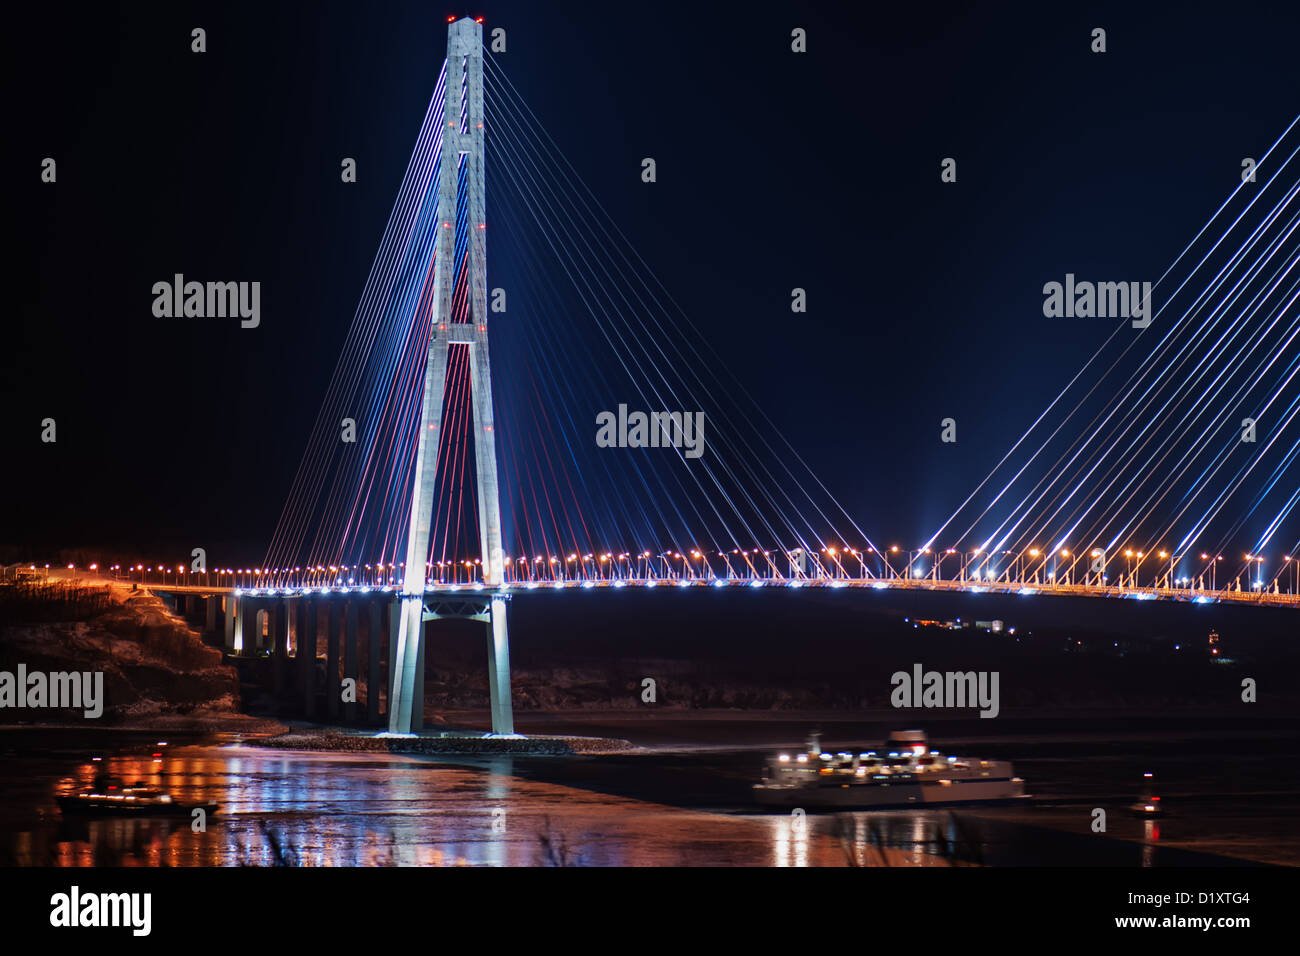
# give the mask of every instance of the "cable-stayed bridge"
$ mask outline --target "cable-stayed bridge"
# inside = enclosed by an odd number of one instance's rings
[[[318,635],[318,612],[329,616],[330,679],[355,672],[361,621],[367,621],[370,666],[378,667],[387,643],[388,728],[397,734],[419,729],[425,622],[448,616],[486,622],[494,731],[511,734],[507,602],[514,595],[583,589],[725,587],[909,588],[1300,605],[1300,543],[1295,530],[1300,491],[1300,336],[1297,141],[1294,121],[1152,285],[1144,322],[1121,322],[956,510],[919,546],[877,542],[846,511],[641,259],[482,44],[482,23],[468,18],[449,23],[447,56],[317,421],[262,567],[211,570],[196,580],[187,569],[115,569],[180,593],[229,591],[227,643],[248,654],[265,645],[286,662],[298,634]],[[1087,314],[1129,292],[1121,283],[1080,283],[1077,301],[1071,276],[1070,305]],[[298,655],[307,676],[316,654]]]

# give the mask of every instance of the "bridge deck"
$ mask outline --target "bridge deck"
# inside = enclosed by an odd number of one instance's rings
[[[794,578],[721,576],[685,578],[641,577],[553,580],[513,581],[492,589],[480,583],[448,584],[431,581],[425,590],[426,596],[441,598],[494,594],[516,595],[596,590],[634,589],[671,591],[676,588],[787,589],[813,588],[932,591],[1110,598],[1175,601],[1187,603],[1227,603],[1247,605],[1300,608],[1300,595],[1259,591],[1053,583],[1026,581],[968,581],[929,578],[825,577]],[[141,587],[169,593],[232,594],[239,596],[293,598],[315,596],[387,593],[399,597],[400,587],[363,585],[252,587],[229,584],[176,583],[147,580],[139,583]],[[97,579],[81,578],[92,583]]]

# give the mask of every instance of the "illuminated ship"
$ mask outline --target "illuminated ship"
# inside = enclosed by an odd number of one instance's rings
[[[142,782],[128,787],[118,778],[103,776],[96,779],[95,783],[71,793],[56,795],[56,801],[64,814],[75,813],[99,815],[158,816],[183,815],[190,816],[195,809],[201,809],[207,814],[214,814],[219,806],[215,803],[184,804],[176,801],[166,792],[146,787]]]
[[[1143,775],[1143,785],[1139,793],[1137,801],[1129,806],[1130,810],[1140,816],[1160,816],[1164,813],[1160,797],[1154,793],[1153,773],[1146,771]]]
[[[826,807],[861,808],[989,802],[1024,799],[1025,781],[1014,774],[1011,762],[967,757],[947,756],[929,747],[925,733],[917,729],[892,732],[882,753],[822,752],[818,734],[811,735],[805,753],[776,755],[767,759],[762,782],[754,785],[755,798],[762,804],[791,807],[818,808]]]

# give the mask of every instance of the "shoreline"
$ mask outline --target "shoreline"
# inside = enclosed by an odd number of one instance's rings
[[[643,749],[625,739],[574,735],[522,735],[499,737],[472,731],[427,730],[419,735],[390,736],[358,731],[341,731],[335,728],[293,728],[287,732],[256,741],[253,745],[273,749],[318,752],[356,752],[406,754],[567,756],[624,754],[637,752]]]

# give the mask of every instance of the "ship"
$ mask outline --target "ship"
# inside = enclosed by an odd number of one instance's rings
[[[135,816],[142,817],[182,815],[191,816],[194,810],[199,809],[209,816],[217,812],[218,804],[207,802],[189,804],[174,800],[172,796],[164,791],[147,787],[142,781],[128,787],[119,778],[98,777],[93,784],[70,793],[58,794],[55,799],[64,814],[81,814],[111,816]]]
[[[809,808],[873,808],[1002,802],[1026,799],[1024,779],[1016,776],[1009,761],[953,756],[931,749],[924,730],[893,731],[881,752],[822,752],[819,733],[810,735],[805,753],[776,755],[767,759],[761,782],[752,786],[756,800],[763,805]]]
[[[1143,783],[1136,802],[1129,805],[1129,810],[1139,816],[1148,817],[1161,816],[1165,814],[1161,801],[1161,797],[1154,792],[1153,772],[1144,772],[1143,777]]]

